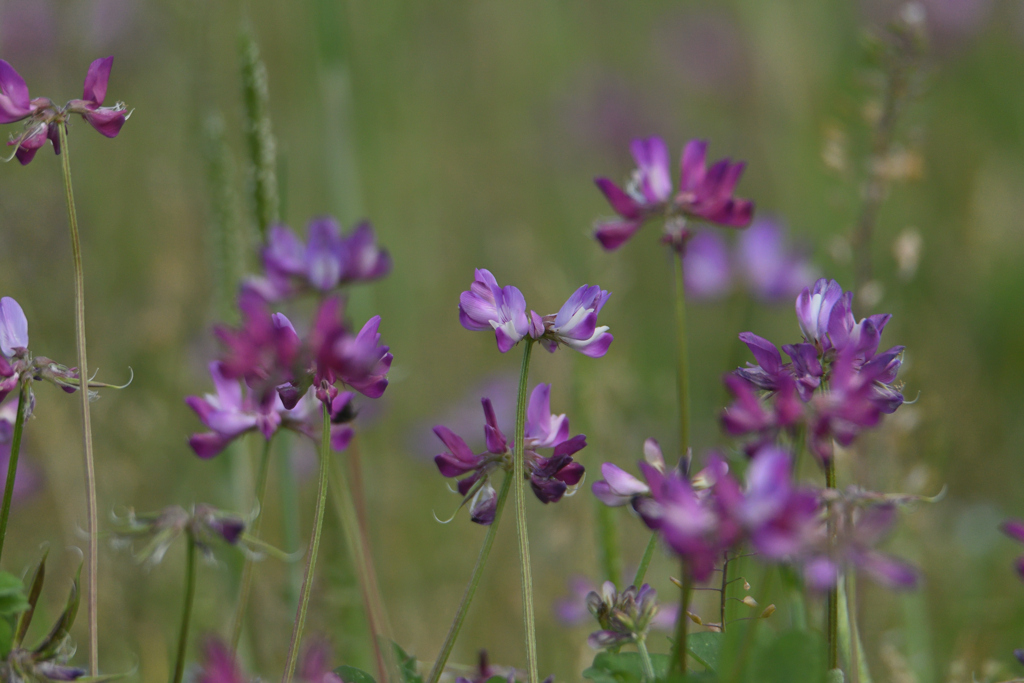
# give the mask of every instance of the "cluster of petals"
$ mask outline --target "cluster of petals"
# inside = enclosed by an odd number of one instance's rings
[[[333,217],[325,216],[311,220],[308,227],[308,240],[305,244],[288,226],[277,225],[270,228],[266,245],[261,252],[266,276],[251,279],[245,283],[245,287],[253,290],[269,301],[278,301],[306,291],[327,293],[342,285],[375,280],[386,276],[391,270],[392,262],[388,252],[378,247],[372,225],[366,221],[360,223],[347,235],[343,235],[339,224]]]
[[[748,468],[745,488],[729,474],[727,464],[716,456],[711,457],[707,468],[690,479],[680,466],[668,472],[654,441],[649,439],[645,446],[645,460],[638,463],[645,482],[609,463],[601,467],[604,479],[593,484],[594,494],[608,505],[632,505],[649,528],[658,532],[671,550],[684,558],[696,581],[707,580],[723,553],[748,540],[766,559],[779,561],[795,557],[812,538],[820,524],[820,505],[814,493],[793,485],[789,455],[780,449],[768,448],[755,455]]]
[[[647,583],[638,588],[632,584],[620,593],[611,581],[605,581],[600,590],[591,591],[586,597],[587,607],[601,628],[589,635],[588,644],[595,649],[618,648],[628,644],[645,641],[648,631],[659,610],[656,591]]]
[[[891,414],[905,401],[896,380],[905,347],[897,346],[878,353],[882,331],[891,317],[887,314],[875,315],[857,321],[852,312],[852,292],[844,292],[837,282],[820,279],[810,288],[805,288],[796,299],[797,316],[804,340],[799,343],[781,346],[791,361],[785,363],[778,348],[771,342],[750,332],[739,334],[758,362],[738,369],[724,380],[736,400],[722,415],[723,426],[732,435],[756,434],[753,449],[772,439],[778,431],[802,423],[808,426],[812,448],[818,457],[826,460],[831,457],[831,440],[848,446],[863,429],[875,426],[884,414]]]
[[[600,584],[580,575],[576,575],[569,579],[570,595],[558,600],[554,606],[555,615],[562,624],[572,627],[589,623],[593,617],[588,598],[592,593],[598,593],[603,599],[608,593],[608,583]],[[659,605],[657,610],[647,623],[647,629],[669,632],[673,631],[677,621],[678,611],[678,603],[673,602],[665,605]]]
[[[239,300],[243,323],[238,329],[221,326],[214,330],[228,351],[218,367],[220,372],[226,379],[242,379],[257,394],[256,403],[266,411],[275,405],[269,395],[276,392],[286,410],[294,409],[310,387],[314,387],[317,398],[326,405],[332,403],[339,395],[336,383],[341,382],[369,398],[380,398],[388,384],[387,376],[393,357],[388,347],[380,344],[380,316],[373,317],[354,335],[343,320],[341,299],[329,296],[320,305],[313,326],[305,340],[301,339],[289,319],[281,313],[271,314],[266,301],[252,290],[242,290]]]
[[[473,331],[494,331],[499,351],[506,353],[520,341],[526,338],[540,342],[549,352],[553,352],[562,344],[590,357],[603,357],[614,339],[606,326],[598,326],[596,318],[611,294],[597,286],[584,285],[575,291],[557,313],[542,316],[531,310],[528,314],[525,299],[519,289],[513,286],[500,287],[493,274],[485,269],[477,269],[469,290],[462,292],[459,307],[460,323],[467,329]]]
[[[131,509],[123,520],[118,520],[113,535],[115,545],[126,546],[141,545],[134,551],[136,560],[152,565],[160,563],[173,542],[183,534],[187,534],[207,558],[212,558],[211,543],[218,542],[241,547],[246,526],[245,520],[236,515],[222,511],[205,504],[197,504],[191,512],[175,504],[155,513],[137,514]]]
[[[697,300],[714,300],[725,296],[736,287],[742,287],[759,300],[771,303],[792,299],[815,280],[814,271],[803,250],[790,247],[787,243],[782,225],[773,219],[759,218],[739,234],[732,253],[726,241],[720,234],[707,230],[696,231],[687,243],[683,257],[683,269],[687,298]]]
[[[523,446],[524,472],[536,497],[544,503],[558,502],[566,493],[569,487],[580,483],[585,468],[572,457],[587,445],[583,434],[570,437],[569,419],[563,414],[554,416],[550,409],[550,384],[540,384],[533,390],[528,405]],[[513,444],[500,429],[490,400],[485,397],[482,401],[485,419],[484,431],[486,452],[475,454],[462,438],[444,426],[438,425],[433,430],[448,450],[435,457],[435,463],[443,477],[460,478],[457,485],[458,492],[464,497],[463,503],[469,503],[471,521],[485,525],[492,523],[496,512],[497,495],[489,481],[490,474],[499,469],[511,472]],[[553,449],[550,456],[540,455],[538,449]]]
[[[319,405],[312,385],[293,408],[287,410],[278,392],[269,392],[261,396],[237,380],[225,377],[221,362],[214,361],[208,366],[216,393],[186,397],[186,403],[210,431],[194,434],[189,438],[189,445],[200,458],[208,459],[218,455],[235,439],[248,432],[259,432],[267,441],[281,428],[291,429],[304,434],[318,442],[321,437]],[[354,415],[351,406],[353,392],[340,392],[330,402],[331,423],[330,444],[334,451],[344,451],[354,434],[348,420]]]
[[[637,166],[629,183],[623,189],[607,178],[596,178],[595,182],[606,197],[619,218],[600,222],[594,235],[606,250],[615,250],[630,239],[646,221],[655,218],[692,218],[732,227],[745,227],[750,223],[753,213],[753,202],[732,196],[745,166],[743,162],[734,163],[725,158],[707,168],[707,141],[691,140],[684,148],[681,161],[678,191],[673,186],[668,148],[660,137],[633,140],[631,150]]]
[[[0,59],[0,123],[13,123],[26,120],[25,128],[20,135],[12,137],[8,144],[15,147],[15,154],[23,165],[30,163],[38,150],[50,139],[56,154],[60,153],[58,126],[65,125],[69,114],[79,114],[95,129],[103,135],[112,138],[118,135],[129,114],[122,103],[111,106],[103,106],[106,94],[113,56],[92,61],[85,78],[82,98],[71,100],[61,108],[47,98],[31,98],[25,81],[8,62]]]

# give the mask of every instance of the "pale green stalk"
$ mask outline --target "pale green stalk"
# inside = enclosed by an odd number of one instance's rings
[[[189,630],[195,595],[196,561],[196,543],[191,532],[186,534],[187,538],[186,581],[183,608],[183,614],[180,629],[174,674],[172,679],[173,683],[181,683],[184,672]]]
[[[653,683],[656,678],[652,662],[643,638],[635,642],[640,655],[644,675],[643,679],[645,683]]]
[[[633,580],[633,585],[639,588],[642,584],[653,557],[654,552],[657,546],[657,533],[652,533],[637,571]]]
[[[681,672],[684,676],[687,672],[688,646],[688,626],[689,622],[688,609],[693,586],[692,577],[684,561],[682,565],[682,582],[679,614],[677,620],[677,627],[672,660],[670,664],[671,670]]]
[[[828,669],[832,670],[838,668],[838,628],[839,616],[838,593],[838,582],[828,592],[828,619],[826,632],[828,647]],[[826,465],[826,487],[830,489],[836,489],[836,479],[834,458],[830,457]],[[827,525],[828,544],[830,551],[830,557],[833,553],[835,541],[835,524],[830,510]]]
[[[236,652],[241,637],[247,605],[252,583],[254,571],[254,561],[247,555],[244,560],[239,592],[233,624],[231,647],[232,652]],[[267,439],[265,443],[260,462],[257,478],[255,493],[256,516],[249,526],[248,533],[255,538],[259,537],[263,515],[262,514],[268,479],[269,463],[272,439]]]
[[[286,661],[283,683],[291,683],[295,670],[310,597],[321,536],[327,495],[330,455],[330,418],[329,405],[323,404],[323,422],[320,452],[320,464],[318,484],[318,494],[313,523],[313,530],[308,547],[305,571],[299,598],[299,604]]]
[[[497,499],[494,519],[489,526],[469,583],[464,594],[458,610],[449,630],[441,650],[427,679],[427,683],[437,683],[441,676],[451,651],[455,643],[471,602],[478,587],[486,563],[495,539],[499,523],[512,481],[513,475],[506,473]]]
[[[515,504],[519,552],[521,564],[522,592],[529,683],[538,683],[539,677],[537,658],[531,565],[525,508],[525,473],[524,450],[528,373],[533,344],[531,340],[525,340],[524,352],[518,389],[516,423],[513,458],[513,485],[515,493]]]
[[[674,253],[673,260],[675,264],[676,319],[677,337],[677,386],[679,405],[679,420],[680,452],[682,457],[686,458],[690,444],[690,418],[689,397],[688,354],[686,320],[685,291],[682,258],[680,254]]]
[[[13,430],[8,468],[2,506],[0,510],[0,556],[2,556],[6,535],[19,457],[24,424],[30,399],[29,388],[31,379],[22,378],[20,382],[20,389],[16,417]]]
[[[75,314],[76,344],[83,426],[83,441],[89,545],[88,561],[89,567],[88,611],[89,633],[89,652],[90,672],[92,676],[98,675],[98,580],[97,576],[98,564],[97,505],[88,382],[89,378],[86,350],[84,276],[77,217],[72,186],[66,124],[63,120],[57,124],[61,149],[62,171],[71,236],[75,287]]]

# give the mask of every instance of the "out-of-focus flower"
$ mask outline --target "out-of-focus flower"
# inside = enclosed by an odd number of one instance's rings
[[[782,226],[776,220],[761,218],[754,221],[738,238],[736,253],[736,271],[746,282],[751,292],[761,300],[771,302],[791,299],[814,281],[814,271],[802,250],[790,248],[787,244]]]
[[[468,331],[494,330],[499,350],[504,354],[530,332],[530,321],[527,316],[525,299],[520,291],[513,286],[499,287],[495,278],[487,269],[476,269],[475,278],[468,291],[461,293],[459,306],[460,322]]]
[[[1000,530],[1010,537],[1019,542],[1024,543],[1024,521],[1017,519],[1008,519],[1001,524]],[[1015,569],[1022,579],[1024,579],[1024,555],[1017,557],[1014,563]]]
[[[458,676],[455,683],[485,683],[490,679],[497,676],[505,676],[508,683],[514,683],[516,679],[514,669],[507,667],[495,667],[490,664],[488,658],[487,651],[482,649],[479,654],[478,667],[475,677],[469,678]]]
[[[9,141],[7,145],[15,147],[15,154],[23,165],[28,164],[48,139],[52,142],[56,154],[60,154],[59,137],[59,126],[67,124],[68,117],[72,114],[79,114],[95,129],[106,137],[116,137],[130,114],[121,101],[111,107],[102,106],[105,98],[113,57],[96,59],[91,63],[85,79],[82,98],[71,100],[61,108],[47,98],[29,98],[28,88],[21,76],[6,61],[0,60],[0,123],[12,123],[27,119],[23,131]]]
[[[334,218],[327,216],[313,219],[308,225],[308,241],[305,245],[288,226],[278,225],[271,227],[262,255],[266,276],[250,279],[245,286],[273,302],[307,291],[325,293],[345,284],[371,281],[385,276],[391,271],[392,263],[388,252],[378,247],[372,226],[368,221],[361,222],[347,235],[342,235],[340,226]]]
[[[569,424],[565,415],[553,415],[550,411],[550,384],[537,385],[531,395],[525,428],[524,449],[524,474],[529,480],[534,494],[544,503],[558,502],[571,486],[575,486],[582,478],[585,468],[571,457],[586,446],[585,435],[570,436]],[[474,454],[463,439],[444,426],[436,426],[433,431],[449,450],[435,457],[435,462],[442,476],[454,478],[469,474],[458,482],[458,491],[464,497],[463,504],[470,503],[471,521],[486,525],[493,521],[498,496],[489,482],[490,475],[498,469],[512,472],[513,443],[499,429],[490,400],[485,397],[482,401],[485,417],[485,432],[486,451],[481,454]],[[538,449],[553,449],[550,457],[541,456]]]
[[[830,511],[835,537],[832,543],[828,542],[827,527],[823,524],[819,532],[817,550],[808,554],[803,561],[803,575],[808,586],[816,590],[826,590],[835,585],[845,565],[852,564],[866,573],[879,583],[892,589],[911,589],[917,587],[918,573],[914,567],[874,548],[884,537],[895,521],[896,507],[890,504],[865,506],[840,499],[830,501]]]
[[[720,298],[728,293],[732,284],[732,271],[727,244],[720,236],[709,231],[697,231],[690,240],[683,256],[683,273],[687,297],[699,300],[708,300]]]
[[[601,628],[589,635],[588,644],[595,649],[617,648],[632,643],[643,642],[658,611],[656,591],[646,583],[639,588],[630,586],[620,593],[612,582],[606,581],[601,587],[600,591],[591,591],[586,598],[588,609],[597,621]]]
[[[113,535],[115,545],[133,545],[137,542],[145,544],[139,549],[133,548],[134,557],[141,563],[152,565],[160,563],[174,540],[183,533],[188,535],[207,558],[212,558],[212,543],[220,542],[246,549],[249,541],[244,534],[246,523],[241,517],[224,512],[205,504],[197,504],[190,513],[180,506],[170,506],[159,512],[138,515],[130,508],[124,520],[118,520]]]
[[[204,660],[199,671],[196,676],[196,683],[248,683],[231,649],[223,642],[216,638],[209,638],[203,646]]]
[[[614,250],[626,242],[648,220],[661,216],[668,221],[672,246],[681,251],[690,234],[685,229],[673,224],[675,220],[697,219],[732,227],[744,227],[749,224],[753,213],[753,202],[735,198],[733,193],[745,166],[743,162],[734,164],[728,159],[720,161],[708,168],[706,164],[707,141],[692,140],[685,146],[682,157],[679,189],[674,196],[667,147],[660,137],[633,140],[631,150],[638,167],[624,190],[607,178],[596,178],[595,182],[620,218],[599,222],[594,235],[606,250]]]
[[[570,627],[579,626],[589,622],[592,617],[587,599],[589,593],[601,591],[601,586],[581,575],[575,575],[569,578],[569,595],[556,601],[554,605],[555,616],[563,624]],[[648,623],[649,629],[669,632],[673,630],[678,612],[678,603],[673,603],[666,605],[661,605]]]
[[[342,683],[342,678],[331,669],[329,664],[332,656],[330,645],[326,638],[315,638],[307,648],[299,663],[297,674],[298,679],[307,683]]]
[[[223,373],[221,363],[214,361],[209,367],[216,394],[186,397],[186,402],[211,431],[194,434],[189,440],[189,444],[199,457],[206,459],[220,454],[232,440],[250,431],[257,431],[268,441],[279,428],[288,428],[310,436],[315,442],[320,440],[320,414],[312,386],[291,410],[286,409],[277,392],[270,392],[262,398],[236,380],[227,379]],[[354,432],[348,423],[354,415],[350,405],[353,393],[343,392],[336,395],[330,404],[331,426],[331,448],[338,452],[346,448]]]
[[[765,399],[760,398],[749,383],[734,375],[726,375],[723,381],[736,400],[722,413],[721,419],[724,430],[734,436],[754,435],[754,440],[745,447],[749,455],[755,453],[763,446],[773,442],[781,432],[794,429],[803,416],[804,408],[798,397],[794,382],[788,377],[781,378],[776,390],[766,395]]]
[[[238,303],[242,319],[242,327],[235,329],[222,325],[214,328],[214,333],[227,350],[220,366],[220,371],[227,379],[241,379],[262,397],[292,379],[301,341],[290,321],[281,313],[272,314],[263,299],[247,290],[240,294]]]

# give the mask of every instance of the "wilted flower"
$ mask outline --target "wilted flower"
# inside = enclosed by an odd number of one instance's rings
[[[160,512],[138,515],[130,508],[124,520],[118,520],[113,536],[116,545],[133,545],[137,542],[145,543],[140,550],[133,549],[134,558],[141,563],[152,565],[160,563],[174,540],[183,533],[188,535],[206,557],[212,558],[211,543],[220,542],[245,548],[247,543],[244,533],[246,523],[242,518],[204,504],[198,504],[193,507],[192,513],[177,505],[168,507]]]
[[[359,223],[349,235],[342,235],[340,227],[335,219],[329,216],[312,219],[308,228],[308,241],[305,245],[288,226],[278,225],[271,227],[262,255],[266,276],[249,280],[245,286],[273,302],[309,290],[325,293],[345,284],[375,280],[385,276],[390,272],[392,263],[388,252],[378,247],[371,224],[366,221]]]
[[[556,314],[541,316],[534,311],[526,312],[526,303],[521,291],[512,286],[500,287],[489,270],[477,269],[471,288],[460,295],[460,323],[470,331],[494,330],[499,351],[505,353],[527,336],[538,341],[552,353],[562,344],[591,357],[600,357],[604,355],[613,339],[606,326],[597,327],[597,316],[610,294],[599,287],[585,285],[576,290]]]
[[[600,591],[591,591],[585,599],[590,612],[598,622],[601,628],[590,635],[587,642],[595,649],[618,648],[625,645],[644,641],[658,611],[656,591],[646,583],[639,588],[631,585],[620,593],[612,582],[606,581],[601,587]]]
[[[8,144],[15,147],[15,154],[23,165],[28,164],[48,139],[53,144],[55,153],[60,154],[58,126],[66,124],[70,114],[79,114],[94,128],[103,135],[111,138],[117,135],[130,114],[120,102],[110,108],[102,106],[105,98],[113,57],[96,59],[91,63],[85,80],[82,99],[73,99],[60,108],[47,98],[30,98],[27,86],[19,74],[6,61],[0,60],[0,123],[11,123],[27,119],[24,130],[20,135],[12,137]]]
[[[553,415],[550,410],[550,384],[541,384],[533,390],[528,406],[524,443],[524,473],[538,499],[545,503],[558,502],[570,487],[578,484],[584,474],[584,467],[573,460],[573,455],[586,446],[585,435],[570,436],[569,424],[565,415]],[[490,475],[499,468],[511,473],[513,444],[499,429],[490,400],[485,397],[482,401],[485,417],[485,431],[486,453],[474,454],[463,439],[444,426],[436,426],[433,431],[449,450],[435,457],[435,463],[443,476],[453,478],[469,474],[458,482],[458,491],[463,497],[463,504],[470,503],[471,521],[486,525],[493,521],[498,497],[489,482]],[[554,449],[550,457],[541,456],[537,449]]]
[[[671,223],[673,219],[697,219],[733,227],[744,227],[750,222],[753,211],[753,202],[734,198],[733,192],[744,168],[744,162],[734,164],[729,160],[721,160],[708,169],[706,163],[707,142],[694,140],[685,145],[682,158],[679,189],[674,196],[667,147],[660,137],[633,140],[630,148],[638,166],[625,190],[606,178],[596,178],[595,182],[621,219],[600,222],[594,234],[605,249],[612,250],[622,246],[646,221],[661,216]],[[673,246],[680,250],[689,236],[685,229],[670,224],[670,230],[681,234],[672,236]]]

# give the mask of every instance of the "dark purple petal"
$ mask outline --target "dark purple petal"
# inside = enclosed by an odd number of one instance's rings
[[[604,194],[615,212],[625,219],[632,220],[639,220],[642,216],[643,211],[641,205],[628,194],[607,178],[596,178],[595,181],[598,187]]]
[[[496,514],[497,500],[497,494],[493,488],[489,483],[485,483],[476,494],[471,502],[469,510],[471,521],[482,525],[490,525],[493,521]]]
[[[211,432],[206,432],[192,435],[189,440],[189,444],[198,457],[205,459],[211,458],[221,453],[230,443],[234,438]]]
[[[601,244],[604,249],[610,251],[618,249],[636,233],[642,225],[642,219],[629,219],[620,221],[601,221],[594,230],[594,236]]]
[[[771,376],[778,376],[782,371],[782,359],[779,350],[769,341],[751,332],[739,333],[739,339],[745,343],[748,347],[761,367]]]
[[[102,107],[82,114],[83,117],[96,131],[109,138],[113,138],[118,135],[127,118],[126,112],[122,109],[107,107]]]
[[[11,65],[4,60],[0,59],[0,124],[12,123],[25,118],[31,113],[31,108],[29,92],[25,81]]]

